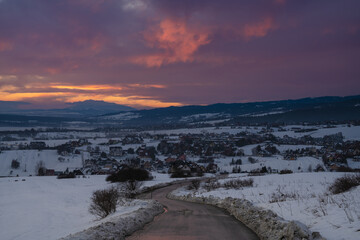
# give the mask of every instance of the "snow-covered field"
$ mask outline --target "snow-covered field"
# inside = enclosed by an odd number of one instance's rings
[[[35,167],[38,162],[42,160],[45,164],[45,167],[49,169],[55,169],[58,171],[65,171],[68,167],[70,171],[71,170],[82,167],[82,162],[81,155],[73,155],[64,157],[64,162],[60,162],[58,159],[59,155],[58,155],[56,150],[44,150],[40,151],[36,150],[13,150],[11,151],[4,151],[0,153],[0,176],[17,176],[15,175],[24,176],[35,175]],[[20,162],[20,167],[17,169],[11,169],[11,163],[14,159]],[[12,174],[9,172],[12,171]]]
[[[301,137],[307,135],[314,137],[322,137],[326,135],[330,135],[342,132],[345,141],[348,140],[360,140],[360,126],[356,126],[338,125],[332,128],[323,128],[326,126],[309,126],[293,125],[289,125],[284,128],[285,131],[281,131],[277,128],[272,128],[273,132],[270,132],[274,135],[280,137],[287,135],[290,137]],[[169,130],[163,130],[147,131],[148,133],[153,134],[185,134],[190,133],[194,134],[207,133],[225,133],[236,134],[242,132],[255,133],[259,133],[264,127],[230,127],[224,126],[226,127],[217,127],[195,128],[189,128]],[[316,128],[317,130],[310,132],[294,132],[298,129],[311,129]]]
[[[270,168],[274,171],[280,172],[282,170],[290,170],[294,172],[307,172],[311,169],[315,169],[319,165],[326,169],[326,168],[321,160],[313,157],[300,157],[296,160],[284,160],[282,156],[277,155],[270,157],[254,157],[257,163],[250,163],[247,159],[247,157],[241,157],[242,161],[243,161],[242,165],[237,165],[237,167],[240,167],[242,171],[246,171],[248,172],[265,167],[268,169]],[[219,167],[222,171],[226,171],[231,173],[234,166],[236,165],[230,165],[232,159],[238,159],[233,157],[227,157],[227,158],[219,159],[214,161]]]
[[[117,212],[102,220],[98,220],[95,216],[91,215],[88,210],[92,193],[96,190],[108,188],[113,185],[105,181],[106,176],[98,176],[94,175],[86,178],[66,179],[56,179],[56,177],[36,177],[0,178],[0,231],[1,235],[0,239],[9,240],[33,239],[44,240],[58,239],[99,224],[121,214],[125,214],[136,210],[146,203],[139,200],[131,202],[124,206],[118,207]],[[169,178],[167,174],[162,174],[154,173],[155,179],[144,183],[144,186],[150,186],[175,180]]]
[[[254,183],[254,187],[247,187],[240,190],[220,188],[208,192],[202,188],[194,193],[197,196],[202,196],[206,197],[213,196],[224,198],[229,197],[246,199],[261,207],[272,210],[280,216],[287,220],[297,220],[307,225],[311,230],[320,232],[326,239],[333,240],[352,240],[359,239],[360,233],[360,187],[355,188],[350,191],[341,194],[333,195],[327,190],[329,186],[335,179],[344,175],[344,173],[300,173],[281,175],[277,174],[253,177]],[[219,182],[228,181],[233,178],[246,179],[245,174],[234,174],[228,179],[220,180]],[[176,194],[183,195],[189,194],[189,190],[183,190]]]

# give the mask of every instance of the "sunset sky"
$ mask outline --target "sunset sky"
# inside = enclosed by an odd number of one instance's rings
[[[360,0],[209,0],[35,0],[0,0],[0,101],[23,101],[32,103],[31,108],[63,108],[66,103],[91,99],[108,101],[139,108],[178,106],[185,105],[275,100],[334,95],[339,96],[360,94]]]

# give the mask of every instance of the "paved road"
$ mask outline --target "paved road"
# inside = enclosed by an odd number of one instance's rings
[[[145,226],[144,229],[138,231],[125,239],[130,240],[138,239],[143,240],[203,240],[207,239],[230,240],[238,239],[245,240],[250,240],[259,239],[251,230],[221,209],[212,206],[175,200],[171,200],[166,198],[167,193],[181,186],[179,184],[155,190],[152,194],[152,198],[157,200],[165,206],[166,206],[166,211],[162,214],[156,217],[154,221]],[[149,197],[150,193],[146,196]]]

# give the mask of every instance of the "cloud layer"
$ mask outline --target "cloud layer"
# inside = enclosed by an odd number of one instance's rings
[[[0,4],[0,101],[29,101],[40,107],[62,107],[67,102],[91,99],[108,101],[140,108],[174,106],[190,104],[209,104],[219,102],[259,101],[327,95],[344,95],[359,94],[360,84],[360,31],[359,0],[341,1],[306,1],[264,0],[257,1],[213,0],[184,1],[148,0],[74,0],[52,1],[2,0]]]

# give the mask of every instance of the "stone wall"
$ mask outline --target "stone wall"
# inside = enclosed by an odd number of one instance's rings
[[[162,205],[156,201],[152,200],[148,200],[148,203],[146,207],[137,210],[128,214],[118,216],[113,218],[107,222],[103,223],[99,225],[74,234],[72,234],[64,238],[61,238],[61,240],[97,240],[106,239],[121,240],[126,238],[124,237],[130,235],[140,229],[146,224],[152,221],[155,216],[163,212],[164,210]]]
[[[302,223],[295,221],[287,221],[281,218],[271,211],[257,207],[247,200],[231,198],[221,199],[213,196],[207,197],[196,197],[190,194],[183,196],[176,195],[176,190],[168,194],[168,198],[173,199],[199,203],[213,205],[225,209],[232,215],[251,229],[263,240],[268,239],[275,240],[325,240],[318,232],[312,232]]]

